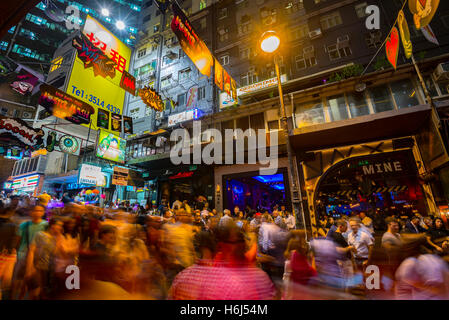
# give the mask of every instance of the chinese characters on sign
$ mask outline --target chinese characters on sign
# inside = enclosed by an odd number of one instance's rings
[[[144,87],[146,88],[139,89],[139,95],[145,104],[150,107],[159,112],[163,111],[165,107],[164,103],[161,97],[156,91],[149,87]]]
[[[95,77],[99,75],[104,78],[108,76],[112,79],[115,77],[116,73],[115,71],[116,63],[108,57],[97,47],[93,44],[82,34],[80,36],[74,38],[72,42],[73,47],[77,50],[78,57],[84,64],[84,68],[87,69],[92,67]]]

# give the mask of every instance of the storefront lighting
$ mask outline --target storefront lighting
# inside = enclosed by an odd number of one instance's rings
[[[262,39],[260,45],[261,49],[266,53],[273,53],[278,50],[278,49],[280,45],[280,39],[274,31],[268,31],[262,35]]]
[[[116,22],[116,25],[117,29],[122,30],[125,28],[125,23],[122,21],[120,20]]]
[[[101,10],[101,14],[106,17],[108,17],[110,14],[109,10],[106,8],[102,8]]]

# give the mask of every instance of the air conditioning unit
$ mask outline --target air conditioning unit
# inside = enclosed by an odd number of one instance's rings
[[[434,70],[433,76],[436,82],[437,81],[449,81],[449,62],[445,62],[447,63],[443,63],[439,64],[435,71]]]
[[[309,35],[310,39],[314,39],[318,38],[322,36],[322,32],[320,28],[313,30],[309,32]]]

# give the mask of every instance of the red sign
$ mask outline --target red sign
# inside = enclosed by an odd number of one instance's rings
[[[193,176],[194,174],[194,172],[181,172],[176,175],[169,177],[170,180],[185,178],[188,178]]]
[[[136,87],[136,79],[132,75],[125,71],[123,71],[122,78],[121,77],[120,87],[128,92],[134,96],[135,95]]]
[[[398,28],[394,27],[391,32],[390,36],[387,40],[386,47],[386,55],[388,60],[395,69],[397,68],[398,55],[399,51],[399,44],[400,46],[399,39],[399,33]]]

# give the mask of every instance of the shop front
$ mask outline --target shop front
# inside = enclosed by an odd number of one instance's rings
[[[215,167],[215,206],[218,211],[222,211],[229,208],[232,212],[236,205],[243,211],[248,206],[253,210],[267,210],[271,211],[274,205],[285,205],[287,209],[291,211],[291,197],[288,178],[292,176],[288,167],[288,162],[287,158],[280,158],[278,162],[278,169],[276,173],[268,176],[259,170],[264,167],[258,164],[246,164],[219,166]]]
[[[39,174],[27,174],[29,175],[17,176],[13,177],[11,187],[12,193],[15,195],[26,195],[34,197],[37,197],[40,193],[42,189],[44,179],[43,175]]]

